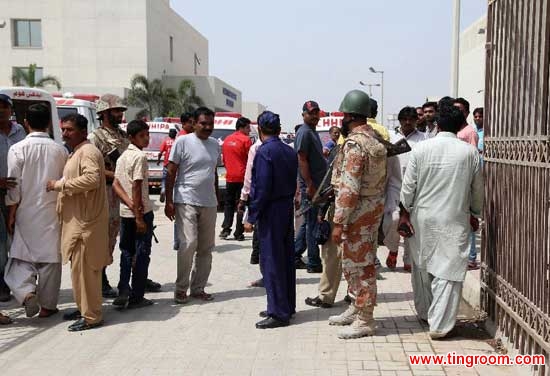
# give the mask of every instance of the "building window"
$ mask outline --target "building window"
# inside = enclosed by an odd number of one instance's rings
[[[36,83],[40,81],[44,76],[43,67],[36,67],[34,73],[34,77],[29,77],[29,67],[12,67],[12,73],[14,80],[14,85],[31,86]]]
[[[170,60],[170,62],[173,62],[173,38],[171,35],[169,38]]]
[[[14,47],[42,47],[41,24],[41,20],[13,20],[13,43]]]

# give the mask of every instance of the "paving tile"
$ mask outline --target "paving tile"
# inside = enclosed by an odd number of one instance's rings
[[[266,307],[265,289],[248,288],[246,284],[260,276],[258,267],[248,263],[251,247],[250,240],[243,242],[219,241],[214,255],[212,272],[207,290],[215,295],[214,301],[206,303],[193,300],[184,305],[173,304],[173,289],[176,272],[176,253],[167,251],[166,245],[171,243],[172,225],[164,216],[157,202],[156,234],[161,243],[153,245],[150,276],[163,284],[163,292],[146,295],[157,304],[142,310],[119,312],[113,309],[108,299],[104,304],[105,327],[82,333],[69,333],[66,329],[68,324],[57,317],[46,320],[27,319],[22,309],[14,305],[0,305],[0,309],[15,318],[15,325],[0,328],[0,374],[4,376],[35,375],[75,375],[79,376],[111,374],[119,376],[142,375],[252,375],[349,376],[474,375],[508,376],[514,374],[511,368],[487,367],[472,369],[453,367],[410,365],[407,357],[411,354],[445,354],[452,351],[462,354],[492,352],[489,344],[473,340],[431,341],[415,314],[409,274],[382,270],[384,279],[378,282],[379,301],[375,311],[378,328],[375,336],[345,341],[337,338],[338,327],[327,325],[328,316],[344,311],[348,306],[341,302],[345,294],[343,282],[333,308],[325,310],[305,306],[304,297],[316,294],[319,275],[308,274],[303,270],[297,270],[297,312],[291,326],[274,330],[256,330],[254,324],[259,320],[258,313]],[[73,308],[69,266],[63,266],[60,309]],[[113,285],[118,281],[118,255],[117,251],[114,264],[106,269]],[[385,259],[387,251],[383,246],[379,251],[379,258]],[[219,214],[217,228],[221,225],[223,215]]]

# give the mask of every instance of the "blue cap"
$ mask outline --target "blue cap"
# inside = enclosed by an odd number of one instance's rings
[[[281,126],[279,115],[274,113],[270,111],[265,111],[259,115],[258,120],[258,126],[261,128],[269,129],[273,131],[280,130]]]
[[[13,107],[13,103],[11,98],[8,95],[4,94],[0,94],[0,102],[7,104],[11,107]]]

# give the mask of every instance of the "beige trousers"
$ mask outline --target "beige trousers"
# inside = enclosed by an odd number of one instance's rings
[[[321,248],[321,257],[323,268],[319,284],[319,297],[324,303],[333,304],[342,278],[342,271],[341,252],[339,248],[333,243],[331,237]],[[334,205],[331,205],[328,214],[327,221],[332,224],[334,213]]]
[[[84,255],[85,251],[84,244],[80,239],[71,255],[71,274],[74,298],[81,315],[88,324],[94,324],[102,321],[102,270],[94,270],[91,266],[87,264]]]
[[[177,266],[176,293],[181,292],[187,292],[190,286],[191,294],[202,292],[207,283],[211,269],[212,259],[212,252],[215,246],[215,229],[217,213],[217,207],[202,207],[185,204],[176,204],[176,227],[180,242],[180,246],[177,257]]]

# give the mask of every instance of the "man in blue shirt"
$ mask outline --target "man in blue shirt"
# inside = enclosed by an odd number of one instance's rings
[[[300,187],[301,205],[302,210],[309,208],[311,204],[310,200],[312,199],[320,184],[327,170],[327,163],[323,151],[323,146],[319,136],[316,131],[316,127],[319,121],[320,106],[314,101],[307,101],[303,106],[303,114],[304,124],[298,128],[295,141],[294,148],[298,155],[300,179],[299,180]],[[300,243],[298,238],[295,245],[295,264],[296,268],[303,269],[307,268],[308,273],[322,273],[322,267],[319,249],[316,241],[315,232],[317,225],[318,208],[313,207],[304,214],[304,220],[306,224],[306,241],[308,253],[308,259],[307,266],[303,263],[302,258],[303,248]]]
[[[255,324],[257,329],[266,329],[287,326],[291,317],[295,313],[296,299],[296,273],[294,263],[294,233],[293,220],[294,214],[293,200],[296,189],[298,162],[297,157],[293,150],[279,139],[279,135],[281,128],[279,116],[269,111],[264,111],[258,118],[260,136],[263,143],[258,149],[253,163],[250,196],[249,214],[245,228],[246,232],[252,232],[252,225],[256,225],[260,242],[260,264],[267,296],[267,310],[259,313],[265,319]]]

